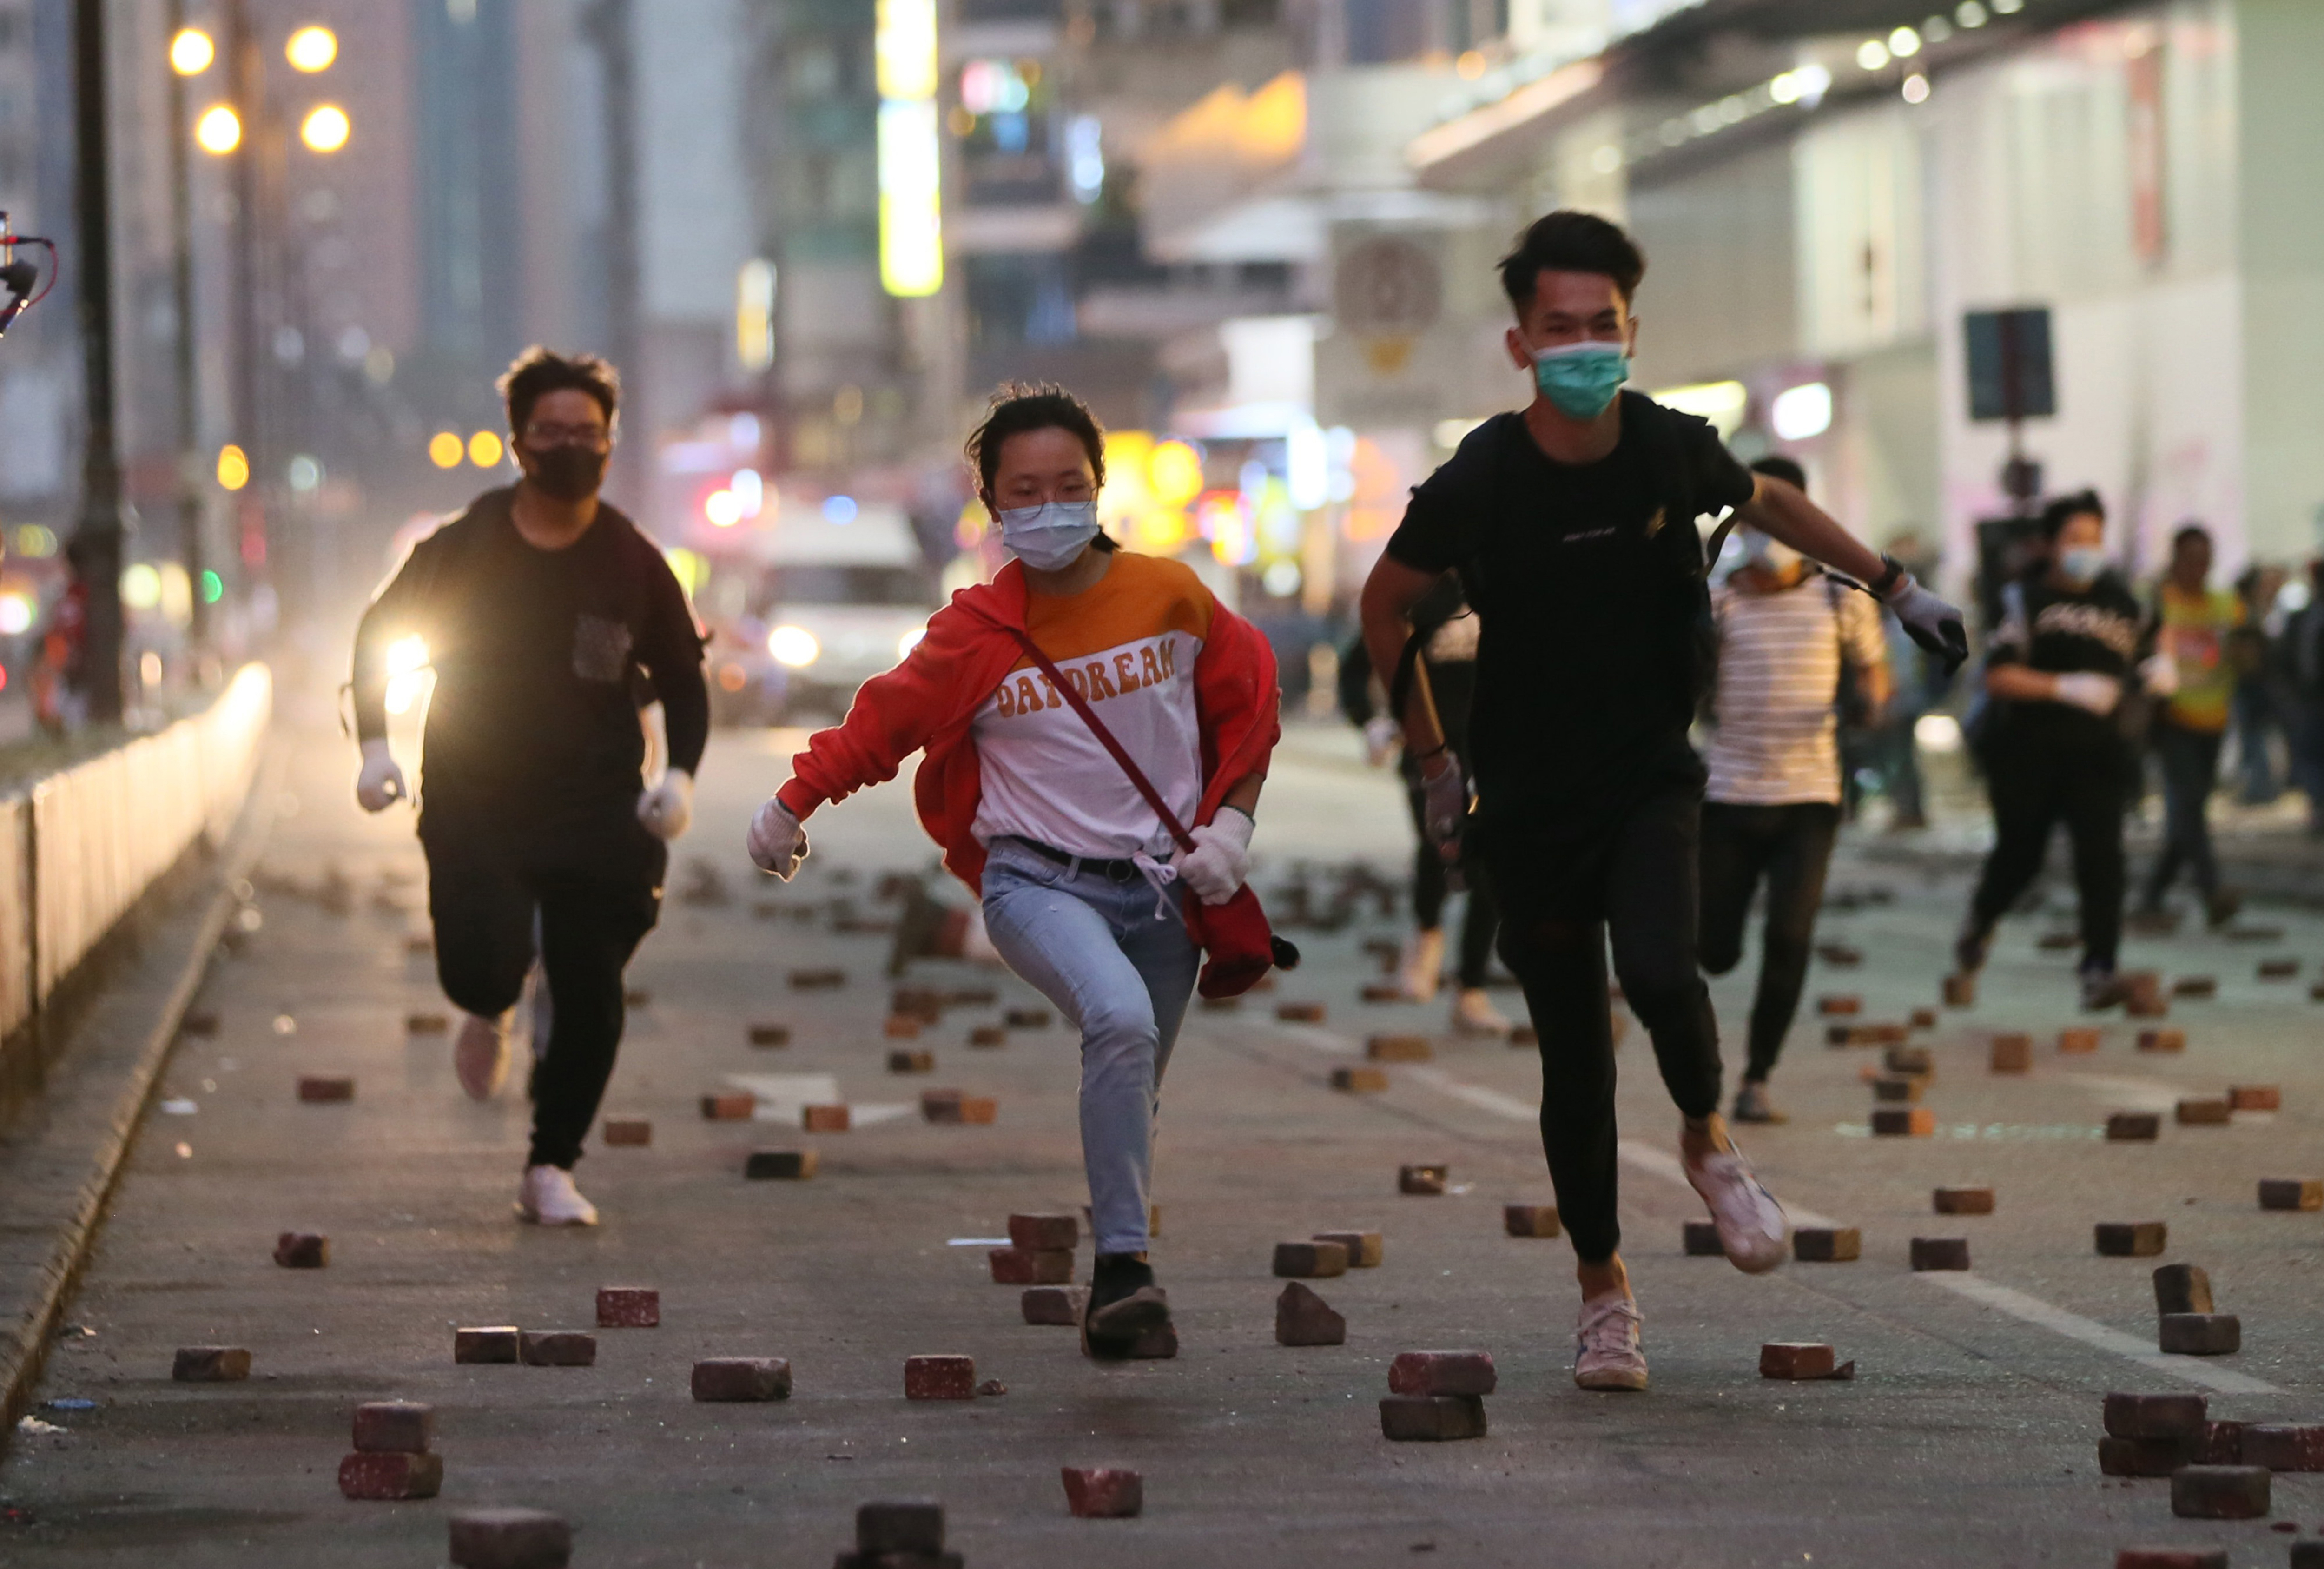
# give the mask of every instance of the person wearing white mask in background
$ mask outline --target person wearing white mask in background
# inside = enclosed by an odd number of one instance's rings
[[[1279,728],[1277,665],[1265,637],[1220,603],[1185,564],[1119,550],[1095,521],[1104,469],[1102,432],[1090,411],[1062,387],[1003,387],[965,448],[980,498],[1013,557],[991,582],[957,592],[899,667],[864,684],[841,726],[816,733],[748,831],[757,865],[787,881],[809,850],[802,821],[820,806],[893,777],[905,758],[925,748],[914,787],[918,816],[953,872],[979,895],[989,938],[1009,966],[1048,998],[1081,1031],[1080,1121],[1097,1258],[1083,1324],[1085,1350],[1115,1356],[1169,1318],[1148,1255],[1152,1146],[1158,1088],[1195,982],[1200,957],[1181,913],[1185,898],[1222,905],[1245,881],[1255,808]],[[1195,841],[1193,851],[1176,848],[1158,814],[1019,640],[1021,632],[1090,706]]]
[[[1812,569],[1800,553],[1756,528],[1738,531],[1746,559],[1711,596],[1718,650],[1701,839],[1702,963],[1711,974],[1724,974],[1738,964],[1750,907],[1763,880],[1768,894],[1759,975],[1749,1026],[1748,1062],[1730,1113],[1739,1122],[1782,1121],[1766,1091],[1805,983],[1827,867],[1839,830],[1842,793],[1838,732],[1840,707],[1851,702],[1876,715],[1891,696],[1886,639],[1874,602]],[[1752,464],[1753,471],[1807,489],[1800,464],[1773,456]]]
[[[2127,683],[2135,680],[2143,615],[2135,595],[2107,562],[2103,504],[2093,492],[2051,503],[2042,520],[2048,553],[2003,590],[2004,618],[1989,641],[1983,688],[1994,706],[1981,744],[1997,834],[1954,949],[1959,974],[1973,975],[1985,962],[1996,925],[2039,876],[2052,831],[2062,822],[2070,838],[2082,951],[2079,971],[2083,1007],[2098,1011],[2123,1001],[2116,969],[2124,917],[2127,743],[2117,719]]]

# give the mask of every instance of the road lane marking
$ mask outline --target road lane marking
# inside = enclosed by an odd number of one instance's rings
[[[2284,1392],[2276,1386],[2235,1370],[2211,1365],[2204,1359],[2164,1353],[2126,1334],[2015,1289],[1967,1271],[1923,1271],[1917,1278],[2006,1314],[2165,1374],[2227,1394],[2272,1395]]]

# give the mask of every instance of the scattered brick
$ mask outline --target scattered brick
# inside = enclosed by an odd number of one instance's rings
[[[2061,1054],[2075,1055],[2096,1053],[2099,1048],[2101,1038],[2099,1030],[2094,1027],[2076,1026],[2061,1029],[2058,1039],[2058,1049]]]
[[[1964,1186],[1960,1187],[1941,1187],[1934,1190],[1933,1198],[1934,1212],[1942,1214],[1989,1214],[1995,1213],[1996,1193],[1991,1186]]]
[[[1068,1214],[1012,1214],[1008,1217],[1007,1229],[1011,1244],[1021,1249],[1046,1251],[1071,1251],[1078,1246],[1080,1227],[1077,1216]]]
[[[2207,1272],[2199,1266],[2182,1263],[2158,1267],[2153,1273],[2153,1283],[2158,1315],[2188,1314],[2209,1315],[2215,1311],[2215,1302]]]
[[[2195,1355],[2232,1355],[2240,1350],[2240,1322],[2236,1315],[2186,1313],[2163,1315],[2160,1320],[2159,1349],[2167,1353]]]
[[[1379,1407],[1383,1435],[1392,1441],[1447,1441],[1484,1437],[1488,1428],[1482,1398],[1472,1396],[1431,1396],[1392,1395],[1380,1398]]]
[[[2114,1569],[2228,1569],[2229,1560],[2227,1549],[2140,1546],[2118,1549]]]
[[[1028,1029],[1045,1029],[1050,1024],[1052,1017],[1047,1010],[1037,1008],[1020,1008],[1006,1011],[1004,1020],[1007,1028]]]
[[[2227,1125],[2231,1120],[2232,1104],[2226,1097],[2192,1097],[2178,1100],[2174,1110],[2175,1121],[2181,1125]]]
[[[1724,1257],[1724,1248],[1714,1223],[1708,1220],[1690,1220],[1683,1223],[1683,1251],[1688,1256]]]
[[[1890,1044],[1884,1055],[1884,1066],[1887,1074],[1919,1077],[1932,1082],[1934,1075],[1933,1057],[1929,1048]]]
[[[1917,1029],[1933,1029],[1940,1022],[1939,1010],[1927,1007],[1915,1007],[1911,1011],[1908,1021],[1911,1028]]]
[[[2096,1250],[2098,1255],[2109,1257],[2144,1257],[2159,1255],[2167,1244],[2167,1227],[2162,1221],[2136,1223],[2099,1223],[2094,1227]]]
[[[2324,1178],[2266,1178],[2258,1182],[2258,1203],[2261,1209],[2282,1211],[2310,1211],[2324,1209]]]
[[[1416,1035],[1375,1034],[1367,1040],[1366,1054],[1369,1060],[1383,1062],[1425,1062],[1434,1059],[1433,1043],[1427,1037]]]
[[[747,1038],[750,1046],[760,1048],[782,1048],[791,1044],[792,1034],[790,1027],[785,1024],[761,1022],[748,1026]]]
[[[448,1028],[448,1017],[443,1012],[412,1012],[406,1015],[405,1027],[408,1034],[420,1035],[445,1033]]]
[[[1342,1066],[1333,1068],[1330,1076],[1330,1085],[1333,1090],[1350,1093],[1380,1093],[1388,1088],[1388,1075],[1380,1069],[1370,1067]]]
[[[891,1050],[887,1057],[887,1068],[890,1073],[899,1075],[925,1074],[935,1071],[935,1057],[931,1050]]]
[[[300,1102],[314,1103],[351,1102],[355,1097],[356,1081],[351,1076],[301,1075],[297,1082],[297,1095]]]
[[[961,1121],[959,1108],[965,1093],[956,1088],[948,1087],[926,1090],[921,1093],[920,1102],[924,1121],[934,1123],[954,1123]]]
[[[606,1287],[598,1288],[595,1300],[596,1323],[599,1327],[657,1327],[660,1324],[658,1289],[634,1287]]]
[[[2232,1110],[2241,1112],[2273,1112],[2281,1110],[2281,1087],[2273,1085],[2237,1085],[2229,1087],[2227,1098]]]
[[[327,1266],[329,1259],[329,1240],[321,1234],[286,1232],[280,1233],[272,1258],[278,1266],[292,1269],[319,1269]]]
[[[566,1569],[571,1555],[571,1532],[566,1521],[552,1514],[530,1509],[496,1508],[462,1510],[448,1518],[449,1561],[457,1569]]]
[[[1345,1343],[1346,1326],[1344,1316],[1329,1307],[1321,1297],[1296,1280],[1289,1281],[1277,1299],[1276,1340],[1284,1346],[1312,1346],[1338,1345]]]
[[[247,1380],[251,1365],[251,1353],[247,1349],[217,1347],[179,1348],[173,1355],[172,1380],[183,1382],[223,1382]]]
[[[973,1357],[955,1354],[935,1354],[908,1357],[905,1362],[904,1385],[906,1398],[914,1400],[973,1399],[976,1382]]]
[[[1837,1367],[1835,1354],[1831,1345],[1812,1343],[1766,1343],[1760,1347],[1759,1371],[1763,1379],[1802,1380],[1824,1380],[1833,1377]]]
[[[463,1364],[518,1363],[521,1360],[521,1332],[517,1325],[459,1327],[455,1332],[455,1362]]]
[[[890,1018],[908,1017],[927,1024],[939,1023],[946,1002],[945,996],[935,989],[923,987],[897,987],[890,992]]]
[[[787,1359],[739,1357],[702,1360],[694,1363],[691,1375],[691,1397],[697,1402],[761,1402],[788,1399],[792,1390],[792,1371]]]
[[[2153,1141],[2159,1138],[2161,1121],[2159,1112],[2118,1112],[2109,1114],[2106,1126],[2106,1138],[2111,1141]]]
[[[595,1366],[596,1345],[595,1334],[576,1331],[520,1331],[519,1342],[520,1360],[523,1364],[533,1366],[583,1367]]]
[[[883,1554],[909,1555],[937,1555],[944,1551],[945,1526],[942,1504],[926,1499],[864,1503],[858,1509],[856,1524],[858,1550],[864,1556]]]
[[[1327,1011],[1324,1003],[1319,1001],[1286,1001],[1277,1004],[1276,1016],[1281,1021],[1321,1024],[1325,1021]]]
[[[1371,1004],[1398,1002],[1406,1000],[1401,986],[1393,983],[1369,983],[1360,987],[1360,997],[1361,1001]]]
[[[846,1104],[831,1105],[809,1105],[802,1107],[801,1121],[802,1131],[808,1132],[844,1132],[852,1130],[852,1112]]]
[[[1078,1518],[1122,1518],[1137,1517],[1142,1509],[1142,1479],[1138,1472],[1117,1468],[1077,1468],[1067,1466],[1060,1469],[1070,1512]]]
[[[968,1045],[973,1048],[990,1048],[1005,1047],[1007,1043],[1007,1032],[1004,1027],[993,1025],[983,1025],[972,1028],[968,1038]]]
[[[2149,1478],[2167,1477],[2194,1461],[2196,1440],[2187,1436],[2135,1438],[2108,1435],[2098,1440],[2098,1455],[2101,1474],[2117,1477]]]
[[[1828,942],[1817,945],[1816,953],[1821,961],[1837,967],[1852,967],[1860,964],[1863,958],[1862,951],[1850,946],[1836,942]]]
[[[2109,1392],[2104,1398],[2101,1420],[2107,1435],[2127,1438],[2172,1438],[2193,1439],[2200,1435],[2207,1418],[2207,1396],[2184,1393],[2148,1394]]]
[[[401,1400],[362,1403],[355,1409],[353,1425],[353,1445],[356,1451],[369,1453],[425,1453],[431,1447],[434,1432],[434,1409],[430,1404]]]
[[[338,1470],[338,1484],[343,1496],[355,1500],[395,1501],[433,1498],[440,1491],[443,1470],[441,1456],[425,1453],[365,1453],[361,1451],[346,1455]]]
[[[2172,987],[2172,996],[2191,999],[2206,999],[2215,997],[2218,991],[2218,982],[2215,976],[2205,974],[2191,974],[2177,977]]]
[[[1959,1009],[1968,1009],[1975,1006],[1977,994],[1977,976],[1972,974],[1957,974],[1945,976],[1941,983],[1942,1001],[1945,1006]]]
[[[2019,1031],[1994,1035],[1990,1043],[1989,1071],[2005,1074],[2022,1074],[2030,1071],[2033,1057],[2033,1044],[2031,1036]]]
[[[1443,1164],[1416,1164],[1401,1166],[1398,1170],[1398,1190],[1400,1194],[1420,1195],[1441,1195],[1445,1192],[1449,1178],[1449,1166]]]
[[[774,1179],[804,1180],[812,1178],[816,1174],[817,1164],[817,1151],[809,1150],[756,1150],[747,1155],[743,1174],[746,1179],[760,1180]]]
[[[1274,1247],[1272,1272],[1278,1278],[1330,1278],[1343,1275],[1348,1268],[1347,1250],[1340,1243],[1312,1241],[1282,1241]]]
[[[1562,1229],[1558,1209],[1553,1205],[1510,1204],[1504,1206],[1504,1223],[1506,1235],[1520,1238],[1555,1238],[1561,1234]]]
[[[998,1102],[996,1098],[987,1097],[964,1096],[958,1103],[957,1122],[971,1125],[991,1125],[997,1121]]]
[[[1337,1243],[1346,1251],[1348,1269],[1376,1268],[1382,1263],[1384,1256],[1384,1241],[1381,1233],[1375,1231],[1336,1231],[1314,1234],[1314,1241]]]
[[[740,1092],[707,1094],[700,1097],[699,1104],[702,1117],[706,1120],[719,1121],[752,1120],[756,1108],[756,1097],[751,1094]]]
[[[883,1020],[882,1030],[885,1038],[907,1039],[918,1038],[924,1023],[918,1016],[904,1014],[891,1014]]]
[[[2177,1028],[2159,1028],[2141,1030],[2137,1038],[2137,1049],[2142,1052],[2153,1053],[2183,1053],[2186,1042],[2184,1030]]]
[[[2264,980],[2289,979],[2297,975],[2301,968],[2300,960],[2290,957],[2273,957],[2260,961],[2256,971],[2258,978]]]
[[[1873,1134],[1883,1136],[1928,1137],[1934,1134],[1935,1116],[1932,1109],[1923,1106],[1906,1107],[1877,1107],[1872,1113],[1871,1123]]]
[[[1863,1008],[1860,996],[1850,994],[1830,994],[1818,998],[1817,1009],[1819,1015],[1826,1017],[1842,1017],[1858,1015]]]
[[[1861,1241],[1859,1229],[1853,1227],[1803,1227],[1794,1230],[1793,1238],[1794,1260],[1800,1262],[1834,1262],[1855,1261],[1860,1258]]]
[[[1916,1272],[1941,1270],[1966,1270],[1970,1269],[1968,1241],[1964,1238],[1916,1238],[1910,1241],[1910,1261],[1912,1269]]]
[[[2246,1424],[2232,1421],[2208,1421],[2203,1424],[2201,1435],[2194,1443],[2190,1463],[2213,1464],[2244,1464],[2242,1457],[2242,1435]]]
[[[1456,1350],[1449,1351],[1412,1351],[1399,1353],[1391,1362],[1388,1380],[1391,1393],[1413,1396],[1482,1396],[1493,1393],[1497,1384],[1497,1371],[1489,1353],[1482,1351]]]
[[[606,1118],[602,1125],[603,1141],[607,1147],[649,1147],[651,1142],[651,1121],[642,1118]]]
[[[1909,1103],[1918,1102],[1923,1093],[1923,1081],[1917,1077],[1906,1075],[1879,1075],[1870,1082],[1876,1102]]]
[[[844,986],[847,974],[842,968],[823,968],[796,969],[789,973],[788,981],[793,989],[805,990],[834,989]]]
[[[1023,1321],[1028,1324],[1078,1326],[1087,1294],[1085,1289],[1074,1287],[1044,1286],[1029,1288],[1023,1292],[1020,1304]]]
[[[2172,1476],[2172,1500],[2173,1514],[2184,1518],[2226,1519],[2260,1518],[2270,1513],[2272,1473],[2264,1467],[2250,1465],[2226,1466],[2190,1465]]]
[[[989,1250],[988,1257],[991,1278],[994,1283],[1018,1286],[1058,1285],[1072,1281],[1074,1255],[1071,1250],[1031,1250],[1013,1246]]]
[[[2263,1467],[2274,1472],[2324,1472],[2324,1424],[2247,1424],[2241,1427],[2239,1446],[2240,1464]]]

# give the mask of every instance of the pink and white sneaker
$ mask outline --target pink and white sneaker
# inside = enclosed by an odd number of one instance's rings
[[[525,1169],[516,1206],[521,1219],[546,1226],[595,1226],[599,1220],[597,1209],[578,1192],[568,1171],[552,1165],[535,1165]]]
[[[455,1044],[455,1072],[465,1093],[475,1101],[489,1101],[498,1093],[506,1077],[509,1063],[509,1039],[515,1010],[512,1009],[493,1018],[465,1013]]]
[[[1757,1274],[1774,1269],[1784,1260],[1790,1234],[1788,1221],[1780,1204],[1761,1183],[1730,1140],[1728,1149],[1683,1162],[1688,1180],[1706,1203],[1728,1259],[1745,1273]]]
[[[1583,1301],[1578,1325],[1574,1381],[1581,1389],[1605,1391],[1643,1391],[1648,1387],[1648,1370],[1640,1345],[1642,1320],[1634,1297],[1626,1292],[1612,1292]]]

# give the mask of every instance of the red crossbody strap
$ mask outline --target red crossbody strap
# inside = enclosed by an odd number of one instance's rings
[[[1181,849],[1191,852],[1196,847],[1193,838],[1143,772],[1092,708],[1087,700],[1025,632],[1013,626],[1006,628],[1122,770]]]

